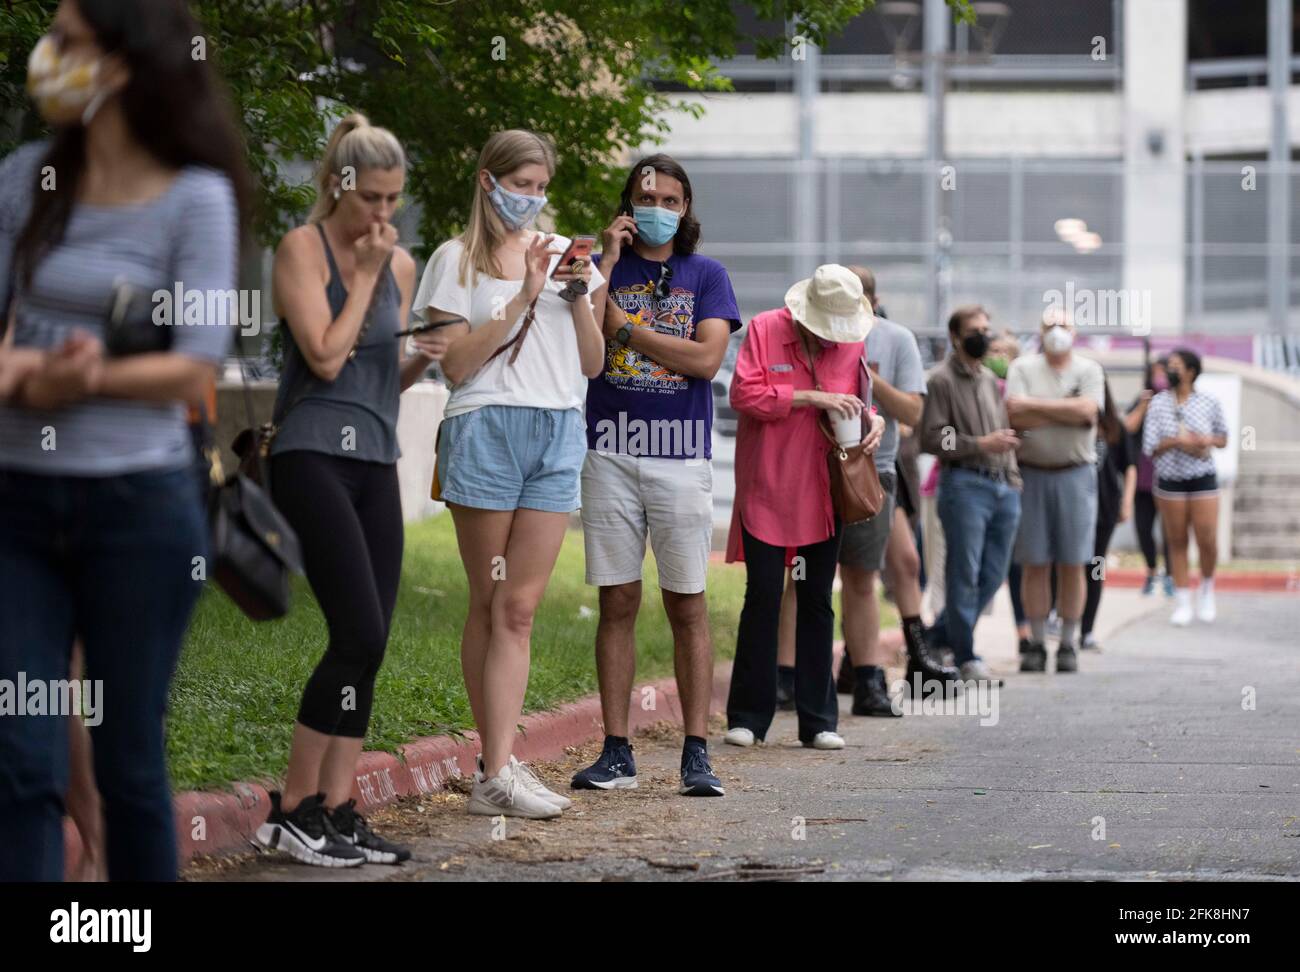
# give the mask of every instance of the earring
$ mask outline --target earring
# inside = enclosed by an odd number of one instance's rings
[[[333,192],[333,199],[337,201],[341,198],[341,194],[339,189],[335,189]]]

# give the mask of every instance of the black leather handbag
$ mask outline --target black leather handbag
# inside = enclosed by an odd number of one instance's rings
[[[114,288],[109,309],[104,321],[104,344],[106,354],[111,357],[121,357],[145,353],[165,352],[171,348],[175,315],[180,311],[172,307],[171,319],[160,323],[154,320],[155,308],[151,294],[143,289],[119,282]]]
[[[301,551],[297,536],[263,490],[242,473],[236,473],[214,491],[209,511],[213,570],[212,579],[252,621],[282,618],[289,610],[291,594],[291,576],[302,572]]]
[[[211,488],[208,508],[211,543],[212,579],[252,621],[281,618],[289,611],[292,576],[303,572],[300,542],[296,534],[260,484],[240,470],[226,478],[222,469],[219,451],[214,444],[211,424],[203,408],[204,449],[209,461]],[[265,476],[261,457],[254,455],[253,462]],[[250,399],[245,378],[246,403]],[[252,423],[251,403],[248,418]]]

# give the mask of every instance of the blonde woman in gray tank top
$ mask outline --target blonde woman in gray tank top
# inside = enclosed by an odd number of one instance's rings
[[[392,219],[405,182],[406,157],[395,136],[354,113],[333,131],[317,180],[319,197],[308,223],[289,232],[276,249],[273,293],[285,343],[285,362],[274,415],[278,430],[271,449],[271,495],[300,538],[307,577],[327,622],[329,642],[301,697],[283,792],[274,792],[268,820],[256,831],[260,842],[310,864],[337,868],[372,863],[396,864],[410,857],[409,850],[376,834],[357,811],[351,793],[373,702],[374,685],[388,638],[401,569],[403,529],[396,465],[398,454],[396,427],[400,393],[421,377],[435,356],[421,351],[406,358],[397,332],[405,327],[414,288],[415,263],[399,245]]]

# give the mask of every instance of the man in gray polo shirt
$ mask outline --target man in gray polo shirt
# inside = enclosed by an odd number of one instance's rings
[[[897,716],[886,689],[885,667],[890,661],[890,651],[881,651],[879,603],[875,591],[876,579],[885,564],[887,547],[894,542],[910,547],[910,558],[905,554],[891,558],[893,589],[908,652],[907,677],[910,683],[915,672],[921,671],[923,680],[952,680],[960,677],[956,669],[946,667],[931,656],[920,615],[919,561],[905,515],[894,505],[897,486],[895,463],[899,447],[899,421],[915,427],[921,419],[926,380],[916,339],[906,327],[879,316],[865,343],[864,356],[871,373],[873,402],[885,419],[884,433],[874,458],[886,499],[879,514],[867,521],[846,527],[840,550],[841,597],[846,654],[841,664],[853,666],[853,714],[869,716]],[[866,267],[850,267],[863,281],[865,293],[876,307],[874,275]],[[895,522],[896,513],[902,520],[901,526]]]
[[[1098,363],[1073,354],[1074,328],[1067,315],[1050,309],[1041,326],[1043,353],[1017,358],[1008,371],[1006,392],[1009,421],[1021,438],[1018,460],[1023,481],[1022,512],[1013,558],[1023,567],[1022,600],[1031,631],[1030,644],[1021,650],[1021,672],[1041,672],[1046,670],[1045,627],[1051,602],[1050,575],[1054,563],[1058,572],[1058,611],[1062,623],[1056,662],[1057,672],[1076,672],[1081,619],[1086,595],[1085,566],[1093,556],[1097,495],[1095,460],[1096,421],[1104,405],[1104,375]]]

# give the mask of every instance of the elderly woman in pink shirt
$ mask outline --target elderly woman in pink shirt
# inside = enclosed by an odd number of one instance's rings
[[[833,609],[831,596],[840,540],[840,526],[832,505],[827,461],[828,441],[817,425],[862,414],[864,406],[858,395],[864,341],[874,318],[858,277],[842,266],[826,265],[787,291],[784,307],[759,314],[750,322],[738,359],[730,393],[731,404],[740,415],[736,443],[736,491],[725,560],[746,563],[747,580],[727,707],[728,729],[723,741],[744,747],[764,739],[776,710],[777,631],[785,568],[792,554],[797,602],[795,698],[800,742],[821,749],[842,749],[844,741],[837,733],[838,707],[832,676]],[[884,426],[883,418],[872,413],[866,441],[873,450]]]

